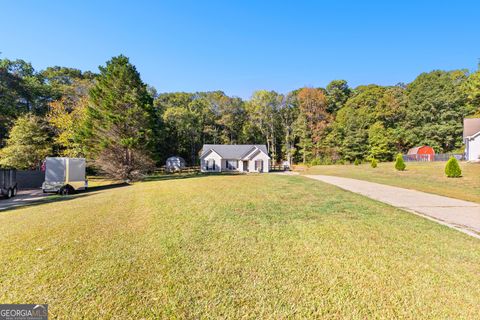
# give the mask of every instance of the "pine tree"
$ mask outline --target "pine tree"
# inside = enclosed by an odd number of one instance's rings
[[[404,171],[406,168],[406,166],[404,162],[402,154],[398,154],[396,158],[395,167],[398,171]]]
[[[151,159],[149,150],[153,143],[152,133],[154,126],[153,100],[135,67],[129,61],[127,57],[121,55],[108,61],[105,67],[100,67],[100,72],[95,85],[90,91],[90,104],[87,111],[87,129],[90,142],[89,148],[97,166],[109,175],[115,178],[129,180],[134,180],[139,178],[153,167],[153,163]]]
[[[447,177],[461,177],[462,173],[461,169],[457,160],[455,157],[451,157],[447,162],[445,168],[445,173]]]

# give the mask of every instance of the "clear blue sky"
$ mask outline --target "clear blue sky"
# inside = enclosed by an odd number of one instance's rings
[[[346,79],[351,86],[373,83],[387,85],[412,81],[419,73],[436,69],[476,69],[480,56],[480,1],[342,1],[174,1],[47,1],[0,0],[0,58],[21,58],[30,62],[38,69],[58,65],[94,71],[113,56],[122,53],[128,56],[137,67],[144,81],[157,88],[158,92],[223,90],[228,94],[248,98],[255,89],[266,89],[285,92],[304,86],[324,86],[334,79]]]

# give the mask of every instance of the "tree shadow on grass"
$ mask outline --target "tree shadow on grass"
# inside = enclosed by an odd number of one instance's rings
[[[65,196],[61,196],[56,194],[39,198],[34,200],[20,200],[12,204],[6,208],[0,208],[0,215],[4,212],[16,210],[46,204],[50,203],[63,202],[72,200],[89,196],[90,195],[86,193],[81,193],[83,194],[78,194]]]
[[[87,190],[83,191],[79,191],[80,194],[94,192],[106,190],[113,189],[130,186],[130,184],[125,182],[121,183],[117,183],[104,185],[91,187],[88,187]]]
[[[79,191],[74,194],[64,196],[56,194],[47,195],[34,199],[28,198],[22,199],[18,199],[12,203],[9,203],[5,208],[0,201],[0,213],[3,212],[29,207],[50,203],[63,202],[86,197],[92,195],[93,192],[101,191],[123,187],[130,186],[128,183],[119,183],[115,184],[106,185],[91,187],[83,191]]]

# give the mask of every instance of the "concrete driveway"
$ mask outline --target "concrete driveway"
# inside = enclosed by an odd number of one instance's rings
[[[401,209],[421,215],[435,221],[456,229],[480,239],[480,204],[446,197],[413,190],[396,187],[354,179],[320,175],[306,175],[306,177],[322,181],[339,187],[346,190],[363,195],[381,202],[383,202]]]
[[[24,190],[19,190],[16,196],[9,199],[1,198],[0,196],[0,211],[9,209],[30,204],[40,201],[45,200],[44,198],[52,194],[44,194],[41,189],[26,189]]]

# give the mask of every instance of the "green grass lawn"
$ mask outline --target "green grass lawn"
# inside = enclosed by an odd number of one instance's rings
[[[446,162],[406,162],[407,170],[402,172],[398,171],[394,169],[394,163],[379,163],[378,168],[371,168],[370,164],[363,164],[358,166],[350,165],[335,165],[315,166],[302,171],[302,174],[316,174],[331,175],[358,179],[422,191],[480,203],[480,164],[466,163],[461,161],[460,166],[464,177],[458,178],[446,178],[444,171]]]
[[[0,303],[49,303],[51,318],[128,318],[132,319],[151,318],[251,318],[324,318],[338,319],[397,318],[430,319],[436,318],[473,319],[480,315],[480,241],[444,226],[320,182],[298,177],[271,175],[208,176],[144,182],[129,186],[76,195],[60,201],[0,213]]]

